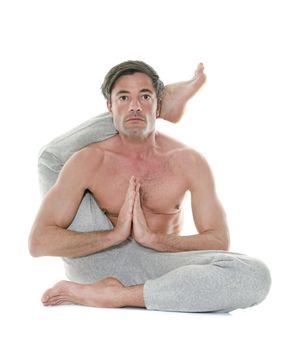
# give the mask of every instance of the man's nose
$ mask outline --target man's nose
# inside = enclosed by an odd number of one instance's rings
[[[129,106],[130,111],[135,111],[133,112],[141,111],[141,105],[138,99],[132,99]]]

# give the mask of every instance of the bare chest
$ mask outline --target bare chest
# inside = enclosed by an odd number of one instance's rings
[[[174,214],[179,213],[186,189],[186,186],[173,167],[170,161],[166,157],[153,159],[149,161],[124,159],[123,157],[110,156],[106,157],[101,167],[94,174],[94,179],[92,187],[90,188],[100,207],[112,216],[117,216],[124,201],[128,187],[129,180],[133,175],[138,178],[141,185],[141,203],[145,213],[166,214]]]

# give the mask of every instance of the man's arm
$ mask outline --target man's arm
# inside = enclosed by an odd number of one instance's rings
[[[182,251],[205,250],[227,250],[229,246],[229,231],[227,226],[225,213],[215,191],[214,180],[209,166],[204,158],[194,151],[194,154],[189,155],[190,161],[186,167],[191,166],[191,171],[183,170],[189,172],[189,188],[191,192],[191,202],[193,218],[198,232],[196,235],[184,236],[169,235],[156,233],[152,232],[147,225],[140,203],[139,188],[136,192],[136,196],[133,215],[134,219],[134,237],[143,245],[158,251],[177,252]],[[186,158],[183,163],[186,164]]]
[[[60,174],[56,183],[50,190],[45,197],[40,208],[32,228],[29,240],[29,249],[32,256],[50,256],[73,257],[83,256],[100,251],[123,242],[130,234],[134,196],[134,189],[133,180],[130,181],[126,199],[119,216],[118,225],[112,230],[91,232],[85,233],[73,231],[67,229],[71,223],[77,211],[84,193],[88,189],[92,171],[90,171],[87,151],[84,150],[75,154],[67,161]],[[98,155],[96,163],[93,167],[99,166],[100,158]],[[131,211],[127,210],[130,205]]]

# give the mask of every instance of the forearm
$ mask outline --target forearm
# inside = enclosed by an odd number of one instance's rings
[[[31,255],[35,257],[44,256],[75,257],[84,256],[98,252],[119,244],[123,241],[117,234],[115,230],[88,232],[78,232],[54,226],[55,227],[47,227],[43,229],[32,232],[29,242],[29,247]]]
[[[150,239],[146,244],[148,248],[163,252],[179,252],[186,251],[209,250],[228,250],[228,239],[224,237],[227,235],[215,235],[210,232],[206,232],[204,233],[187,236],[183,236],[160,234],[152,234]]]

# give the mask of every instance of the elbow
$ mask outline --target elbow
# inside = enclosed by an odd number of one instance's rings
[[[30,238],[28,244],[28,248],[29,252],[32,257],[39,257],[43,255],[39,253],[41,252],[40,251],[38,243],[35,242],[35,240]]]
[[[230,242],[228,230],[220,229],[218,230],[213,231],[213,235],[211,237],[211,248],[209,249],[215,250],[229,251]]]
[[[215,240],[215,242],[211,245],[210,250],[218,250],[227,251],[229,250],[229,246],[228,242],[224,241],[225,240],[221,240],[217,239],[219,240]]]
[[[230,246],[230,242],[229,233],[227,232],[225,233],[224,233],[223,237],[219,240],[220,248],[219,248],[220,250],[229,251]]]
[[[29,252],[32,257],[39,257],[44,255],[42,252],[42,246],[41,241],[38,236],[39,236],[39,233],[37,229],[33,228],[30,234],[28,242],[28,248]]]
[[[220,245],[220,250],[227,251],[229,251],[229,243],[227,242],[222,242]]]

